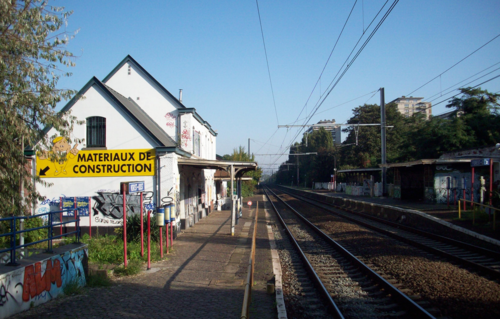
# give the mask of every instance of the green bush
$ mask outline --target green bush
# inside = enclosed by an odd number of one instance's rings
[[[35,242],[44,239],[48,238],[48,228],[43,228],[24,233],[24,240],[25,244]],[[25,220],[24,225],[24,229],[29,229],[41,227],[47,225],[43,219],[38,217],[34,217]],[[0,233],[2,234],[11,232],[10,220],[5,220],[0,223]],[[0,237],[0,247],[6,247],[10,246],[10,236]],[[18,219],[16,222],[16,231],[20,231],[20,222]],[[19,244],[19,238],[20,238],[19,234],[15,236],[18,244]]]
[[[89,257],[89,261],[100,265],[105,264],[119,264],[123,263],[123,241],[120,236],[108,235],[90,238],[84,235],[82,241],[88,245]],[[129,261],[147,261],[147,239],[145,235],[144,242],[144,257],[141,257],[141,246],[139,240],[132,241],[127,243],[127,257]],[[156,261],[160,260],[160,248],[158,242],[151,240],[151,260]]]
[[[140,241],[140,214],[136,214],[127,216],[127,242]],[[151,241],[155,242],[159,241],[159,233],[160,235],[159,227],[157,224],[156,215],[151,214],[150,228],[151,232]],[[145,216],[143,220],[144,238],[148,237],[147,236],[147,216]],[[123,237],[123,228],[116,228],[115,232],[119,237]]]
[[[95,287],[108,287],[112,285],[112,283],[110,279],[104,276],[96,275],[90,275],[86,277],[87,286],[92,288]]]
[[[115,268],[113,272],[115,276],[127,276],[134,275],[139,273],[141,269],[141,263],[137,261],[130,261],[126,269],[124,266],[122,266]]]

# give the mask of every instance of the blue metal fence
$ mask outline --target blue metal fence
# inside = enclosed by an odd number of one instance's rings
[[[47,241],[48,245],[47,252],[52,254],[53,250],[53,240],[69,235],[76,234],[77,242],[80,242],[80,213],[77,212],[75,219],[71,219],[66,221],[58,220],[60,221],[55,223],[54,214],[66,213],[75,211],[80,211],[86,208],[73,208],[69,209],[65,209],[31,216],[15,216],[3,218],[0,218],[0,222],[7,221],[10,225],[10,232],[6,233],[0,234],[0,238],[3,237],[10,236],[10,248],[0,249],[0,253],[2,253],[10,251],[10,262],[6,265],[15,266],[20,265],[16,261],[16,250],[43,242]],[[19,234],[41,229],[48,229],[48,238],[21,245],[17,245],[16,240],[16,236]],[[21,230],[17,230],[17,221],[26,220],[47,216],[47,225],[39,227]],[[54,236],[54,227],[63,225],[69,223],[75,223],[75,231]]]

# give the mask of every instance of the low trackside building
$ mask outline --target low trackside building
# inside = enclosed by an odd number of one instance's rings
[[[61,207],[71,207],[71,198],[77,197],[78,206],[84,206],[89,197],[91,209],[83,213],[81,224],[85,227],[92,226],[93,231],[111,226],[121,226],[123,213],[122,199],[119,194],[121,182],[137,181],[144,182],[144,208],[151,210],[166,202],[172,203],[171,211],[177,227],[189,227],[199,219],[208,214],[217,198],[214,174],[217,169],[227,169],[228,165],[185,165],[178,162],[187,159],[192,163],[205,160],[216,163],[216,133],[194,108],[187,108],[131,57],[127,56],[101,81],[94,77],[80,90],[79,94],[63,108],[62,113],[70,112],[84,124],[76,126],[72,133],[71,143],[60,137],[54,129],[50,129],[46,135],[52,143],[52,149],[38,155],[34,161],[34,173],[52,183],[52,187],[37,186],[39,192],[47,198],[33,207],[34,214],[57,210]],[[127,199],[127,213],[137,213],[137,197]],[[58,152],[66,157],[66,162],[60,163],[51,161],[49,152]],[[255,170],[256,163],[248,166]]]

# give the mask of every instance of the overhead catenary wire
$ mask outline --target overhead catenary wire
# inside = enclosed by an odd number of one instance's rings
[[[455,97],[463,93],[461,92],[458,93],[443,100],[429,107],[428,107],[424,109],[428,109],[445,102],[450,100],[450,99]],[[479,87],[479,86],[489,82],[500,77],[500,75],[495,76],[487,80],[472,87],[473,88]]]
[[[480,50],[499,37],[500,37],[500,33],[493,38],[471,53],[444,71],[435,77],[430,80],[411,92],[406,95],[409,96],[420,89],[433,81],[450,70],[452,69]]]
[[[271,90],[275,112],[276,118],[278,124],[279,126],[279,120],[278,115],[275,98],[274,92],[271,75],[269,64],[268,56],[266,47],[263,29],[260,12],[258,1],[259,0],[256,0],[257,11],[258,13],[259,21],[264,49],[266,61]]]
[[[358,50],[353,58],[349,61],[349,59],[360,40],[356,44],[350,55],[348,57],[337,74],[332,81],[329,86],[330,88],[321,101],[316,107],[307,120],[304,124],[305,125],[307,124],[328,97],[333,90],[349,69],[356,60],[377,31],[400,0],[395,0],[388,9],[384,15],[380,20],[374,29],[370,34],[363,44]],[[299,129],[292,141],[296,139],[299,134],[303,131],[304,127],[301,129]],[[349,62],[341,74],[337,79],[337,76],[345,65],[348,60]],[[387,1],[382,7],[377,16],[385,6]],[[368,28],[372,24],[374,20],[373,19]]]
[[[358,50],[353,58],[349,60],[351,56],[360,42],[364,36],[364,33],[359,39],[351,52],[344,63],[340,68],[336,75],[330,83],[322,97],[316,104],[311,113],[306,119],[303,124],[307,124],[316,113],[328,97],[332,91],[343,77],[359,56],[369,42],[373,37],[383,23],[387,18],[399,1],[400,0],[395,0],[387,10],[374,29],[370,34],[363,44]],[[387,0],[378,12],[376,16],[372,20],[366,29],[367,31],[375,21],[385,7],[389,1]],[[280,157],[285,155],[285,153],[291,146],[291,144],[285,148],[280,155],[276,158],[275,162],[279,160]],[[291,139],[291,141],[295,140],[299,134],[303,131],[304,127],[298,130],[296,135]]]
[[[444,90],[446,93],[442,93],[446,95],[450,93],[453,91],[457,90],[459,88],[455,88],[451,90],[450,89],[457,86],[461,83],[485,71],[487,69],[485,69],[471,76],[470,76],[463,80],[449,87]],[[462,85],[461,86],[461,87],[465,87],[467,85],[480,79],[485,77],[485,76],[489,75],[494,72],[500,70],[500,67],[499,67],[481,76]],[[443,96],[441,95],[437,96],[439,93],[431,96],[427,99],[431,99],[428,101],[431,102]],[[496,63],[499,64],[500,62]],[[431,98],[436,97],[433,99]],[[488,67],[491,68],[491,67],[492,66]]]
[[[350,12],[344,24],[330,53],[317,80],[308,98],[307,99],[305,104],[294,123],[294,124],[298,121],[299,121],[298,117],[299,118],[306,107],[316,88],[319,82],[320,83],[321,83],[321,79],[324,72],[333,54],[342,35],[348,22],[357,3],[357,0],[356,0],[352,7]],[[321,97],[321,91],[320,93],[320,99]]]
[[[306,117],[306,119],[303,125],[306,125],[315,114],[321,105],[322,105],[333,89],[338,83],[343,76],[354,62],[369,41],[370,41],[374,34],[385,20],[389,14],[400,0],[395,0],[384,16],[381,19],[368,38],[363,45],[358,51],[355,57],[353,58],[335,84],[332,86],[335,80],[346,64],[356,48],[363,37],[365,33],[361,35],[343,64],[333,79],[328,86],[326,91],[328,92],[321,102],[321,96],[319,101],[318,101],[310,116]],[[388,2],[387,0],[380,9],[367,27],[368,30],[380,14]],[[290,140],[294,141],[303,130],[304,126],[302,129],[298,130],[297,134]],[[283,151],[285,152],[290,148],[288,147]]]
[[[367,93],[350,100],[334,106],[323,110],[323,111],[315,113],[317,114],[321,114],[328,111],[333,109],[344,105],[349,103],[366,96],[372,94],[373,94],[365,103],[371,99],[379,90],[378,88],[377,90],[373,91]],[[299,121],[301,120],[305,120],[307,118],[301,118]],[[291,124],[295,124],[297,121],[296,121]]]
[[[500,70],[500,68],[498,68],[481,76],[471,81],[464,84],[464,87],[485,77],[496,71]],[[458,90],[461,88],[456,88],[444,94],[452,93],[451,92]],[[442,96],[440,96],[428,101],[431,102],[432,102],[436,100]]]

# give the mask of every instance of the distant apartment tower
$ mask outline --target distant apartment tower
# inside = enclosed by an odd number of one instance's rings
[[[432,114],[432,106],[430,102],[424,102],[422,97],[408,97],[402,96],[401,98],[397,98],[390,103],[396,103],[398,109],[400,113],[404,115],[405,117],[409,117],[416,113],[420,113],[425,115],[426,119],[429,119]]]
[[[331,119],[333,120],[323,120],[312,126],[306,131],[306,134],[309,134],[320,129],[322,127],[327,131],[331,133],[334,144],[341,144],[341,126],[339,125],[335,125],[335,119]]]

